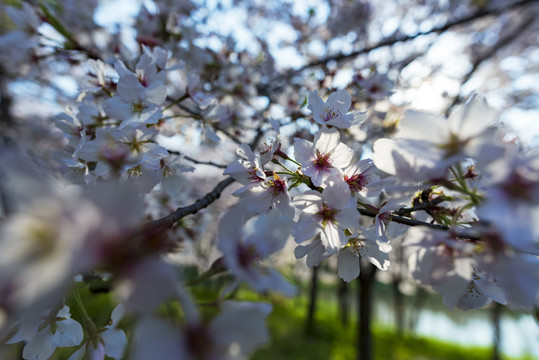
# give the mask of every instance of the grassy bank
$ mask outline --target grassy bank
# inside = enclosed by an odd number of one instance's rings
[[[271,337],[270,343],[256,352],[251,358],[255,360],[293,359],[326,360],[347,360],[356,358],[356,343],[357,333],[355,327],[356,318],[351,318],[348,327],[343,326],[336,313],[335,303],[321,301],[317,307],[315,328],[311,334],[307,335],[305,330],[306,298],[286,299],[275,297],[271,299],[274,309],[268,320]],[[399,336],[391,329],[374,326],[373,332],[374,338],[374,358],[378,360],[445,360],[465,359],[474,360],[492,360],[492,351],[489,347],[462,346],[453,344],[435,339],[409,335]],[[530,356],[517,358],[502,357],[506,360],[531,360],[536,358]]]

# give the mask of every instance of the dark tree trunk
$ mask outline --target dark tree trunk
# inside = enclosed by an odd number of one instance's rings
[[[409,320],[408,331],[415,332],[417,325],[417,321],[419,317],[420,312],[424,302],[427,296],[426,292],[423,287],[418,287],[414,300],[409,313]]]
[[[359,278],[358,295],[358,326],[357,357],[358,360],[373,360],[373,343],[371,330],[372,308],[372,287],[374,278],[377,268],[373,265],[369,263],[365,264],[361,261],[361,270]]]
[[[404,331],[404,312],[403,295],[400,290],[399,285],[402,279],[398,275],[393,278],[392,285],[393,292],[394,298],[394,312],[395,318],[396,332],[398,336],[402,336]]]
[[[396,268],[398,270],[394,273],[392,283],[394,306],[394,312],[395,318],[396,332],[398,336],[402,336],[404,329],[404,298],[399,286],[402,280],[401,272],[403,259],[402,248],[399,243],[394,249],[396,254],[397,265]]]
[[[315,329],[315,320],[314,318],[316,309],[316,305],[318,286],[318,267],[313,267],[311,271],[311,281],[309,293],[309,303],[307,315],[306,326],[306,334],[313,334]]]
[[[493,334],[493,353],[492,360],[501,360],[500,348],[501,340],[501,335],[500,320],[502,308],[502,305],[498,304],[499,303],[494,303],[491,312],[492,310]]]
[[[339,279],[340,280],[338,288],[339,315],[343,327],[348,327],[349,323],[350,303],[349,300],[349,283]]]

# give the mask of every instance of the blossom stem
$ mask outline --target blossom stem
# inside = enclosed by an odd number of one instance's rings
[[[284,165],[278,161],[274,161],[274,163],[280,166],[286,170],[286,173],[284,172],[275,172],[278,174],[285,174],[291,175],[295,173],[289,169]]]
[[[164,110],[167,110],[173,106],[177,104],[190,97],[190,96],[189,92],[186,92],[186,93],[176,100],[174,101],[164,108]]]
[[[301,167],[301,164],[293,159],[289,157],[290,158],[286,159],[292,162],[300,167]]]
[[[78,290],[77,290],[73,292],[73,297],[77,306],[79,309],[82,319],[83,324],[86,330],[88,331],[90,338],[94,338],[97,334],[97,328],[95,324],[88,314],[82,301],[80,294]]]

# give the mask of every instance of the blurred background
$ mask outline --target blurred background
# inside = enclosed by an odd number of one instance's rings
[[[198,121],[172,113],[171,135],[160,139],[169,149],[178,151],[199,163],[211,162],[222,167],[204,164],[187,176],[176,199],[166,199],[168,208],[149,214],[154,218],[206,193],[213,183],[206,180],[220,177],[224,166],[232,161],[237,143],[250,142],[257,135],[253,123],[271,117],[280,120],[283,137],[315,132],[305,104],[308,91],[319,88],[321,96],[343,87],[352,93],[354,110],[367,111],[370,126],[350,135],[356,152],[368,157],[373,141],[390,133],[406,108],[446,114],[476,91],[484,94],[491,106],[498,110],[505,140],[526,149],[539,145],[539,2],[502,0],[391,0],[369,1],[338,0],[150,1],[111,0],[71,1],[52,0],[41,2],[55,13],[66,33],[49,21],[40,22],[22,38],[11,39],[6,36],[16,25],[4,9],[20,1],[1,0],[0,40],[1,129],[4,138],[20,142],[27,152],[40,155],[53,152],[49,141],[58,137],[49,119],[74,103],[96,73],[88,67],[87,59],[102,60],[109,75],[115,60],[120,57],[136,62],[142,45],[169,47],[174,64],[181,72],[172,71],[167,83],[169,97],[175,99],[187,86],[189,73],[199,77],[197,92],[211,98],[211,105],[196,104],[212,120]],[[496,305],[474,311],[447,310],[438,295],[417,286],[409,276],[400,250],[395,246],[390,270],[384,273],[365,266],[363,278],[346,285],[336,277],[336,264],[330,262],[314,270],[294,258],[292,243],[276,261],[285,275],[299,287],[298,297],[288,299],[272,294],[261,296],[240,288],[238,297],[271,300],[276,308],[270,319],[273,342],[256,353],[253,359],[348,359],[356,357],[359,282],[372,280],[372,329],[375,359],[539,359],[539,327],[534,315]],[[180,253],[170,255],[170,260],[186,267],[186,279],[201,273],[219,256],[215,249],[215,220],[232,202],[228,200],[182,221],[175,234],[184,239]],[[202,299],[219,286],[220,278],[195,287]],[[229,199],[233,188],[226,190],[221,199]],[[196,190],[187,184],[202,184]],[[41,3],[29,1],[37,9]],[[283,139],[283,149],[291,145]]]

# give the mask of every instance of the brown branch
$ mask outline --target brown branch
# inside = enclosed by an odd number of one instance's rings
[[[184,155],[183,158],[187,160],[196,164],[208,165],[216,167],[225,169],[228,165],[219,164],[209,161],[200,161],[188,156]]]
[[[473,62],[472,67],[464,77],[461,82],[459,93],[453,100],[445,112],[446,118],[450,113],[453,108],[463,100],[463,97],[461,95],[462,89],[466,83],[470,80],[474,73],[478,70],[482,63],[494,56],[496,52],[507,45],[511,43],[523,33],[525,29],[529,27],[535,20],[535,16],[528,16],[520,25],[516,26],[514,30],[506,36],[500,40],[487,51],[476,58]]]
[[[480,235],[476,232],[470,229],[458,228],[452,228],[444,225],[434,224],[401,216],[392,214],[390,214],[390,220],[398,223],[410,226],[425,226],[434,229],[446,231],[450,231],[458,237],[463,238],[475,240],[480,240]],[[371,217],[375,217],[377,214],[373,212],[366,209],[358,208],[358,212],[363,215]]]
[[[220,197],[225,188],[232,184],[235,180],[229,177],[217,184],[215,188],[204,196],[190,205],[176,209],[173,213],[165,217],[158,219],[147,224],[148,228],[170,228],[178,221],[184,217],[196,213],[200,210],[207,207]]]
[[[356,57],[360,55],[368,53],[379,48],[393,45],[400,42],[405,42],[426,35],[434,33],[442,33],[453,27],[477,20],[485,17],[498,15],[506,11],[514,9],[535,2],[535,0],[522,0],[517,2],[494,9],[480,10],[470,15],[447,23],[441,26],[437,27],[411,35],[401,35],[385,39],[377,43],[352,52],[347,54],[338,54],[326,57],[307,64],[291,72],[290,75],[294,75],[299,73],[308,68],[324,65],[329,61],[341,61],[350,58]]]
[[[443,196],[439,196],[439,197],[433,199],[429,201],[423,202],[417,205],[407,208],[401,208],[394,212],[397,215],[405,215],[416,211],[420,211],[422,210],[427,211],[431,209],[433,207],[439,204],[445,200]]]

